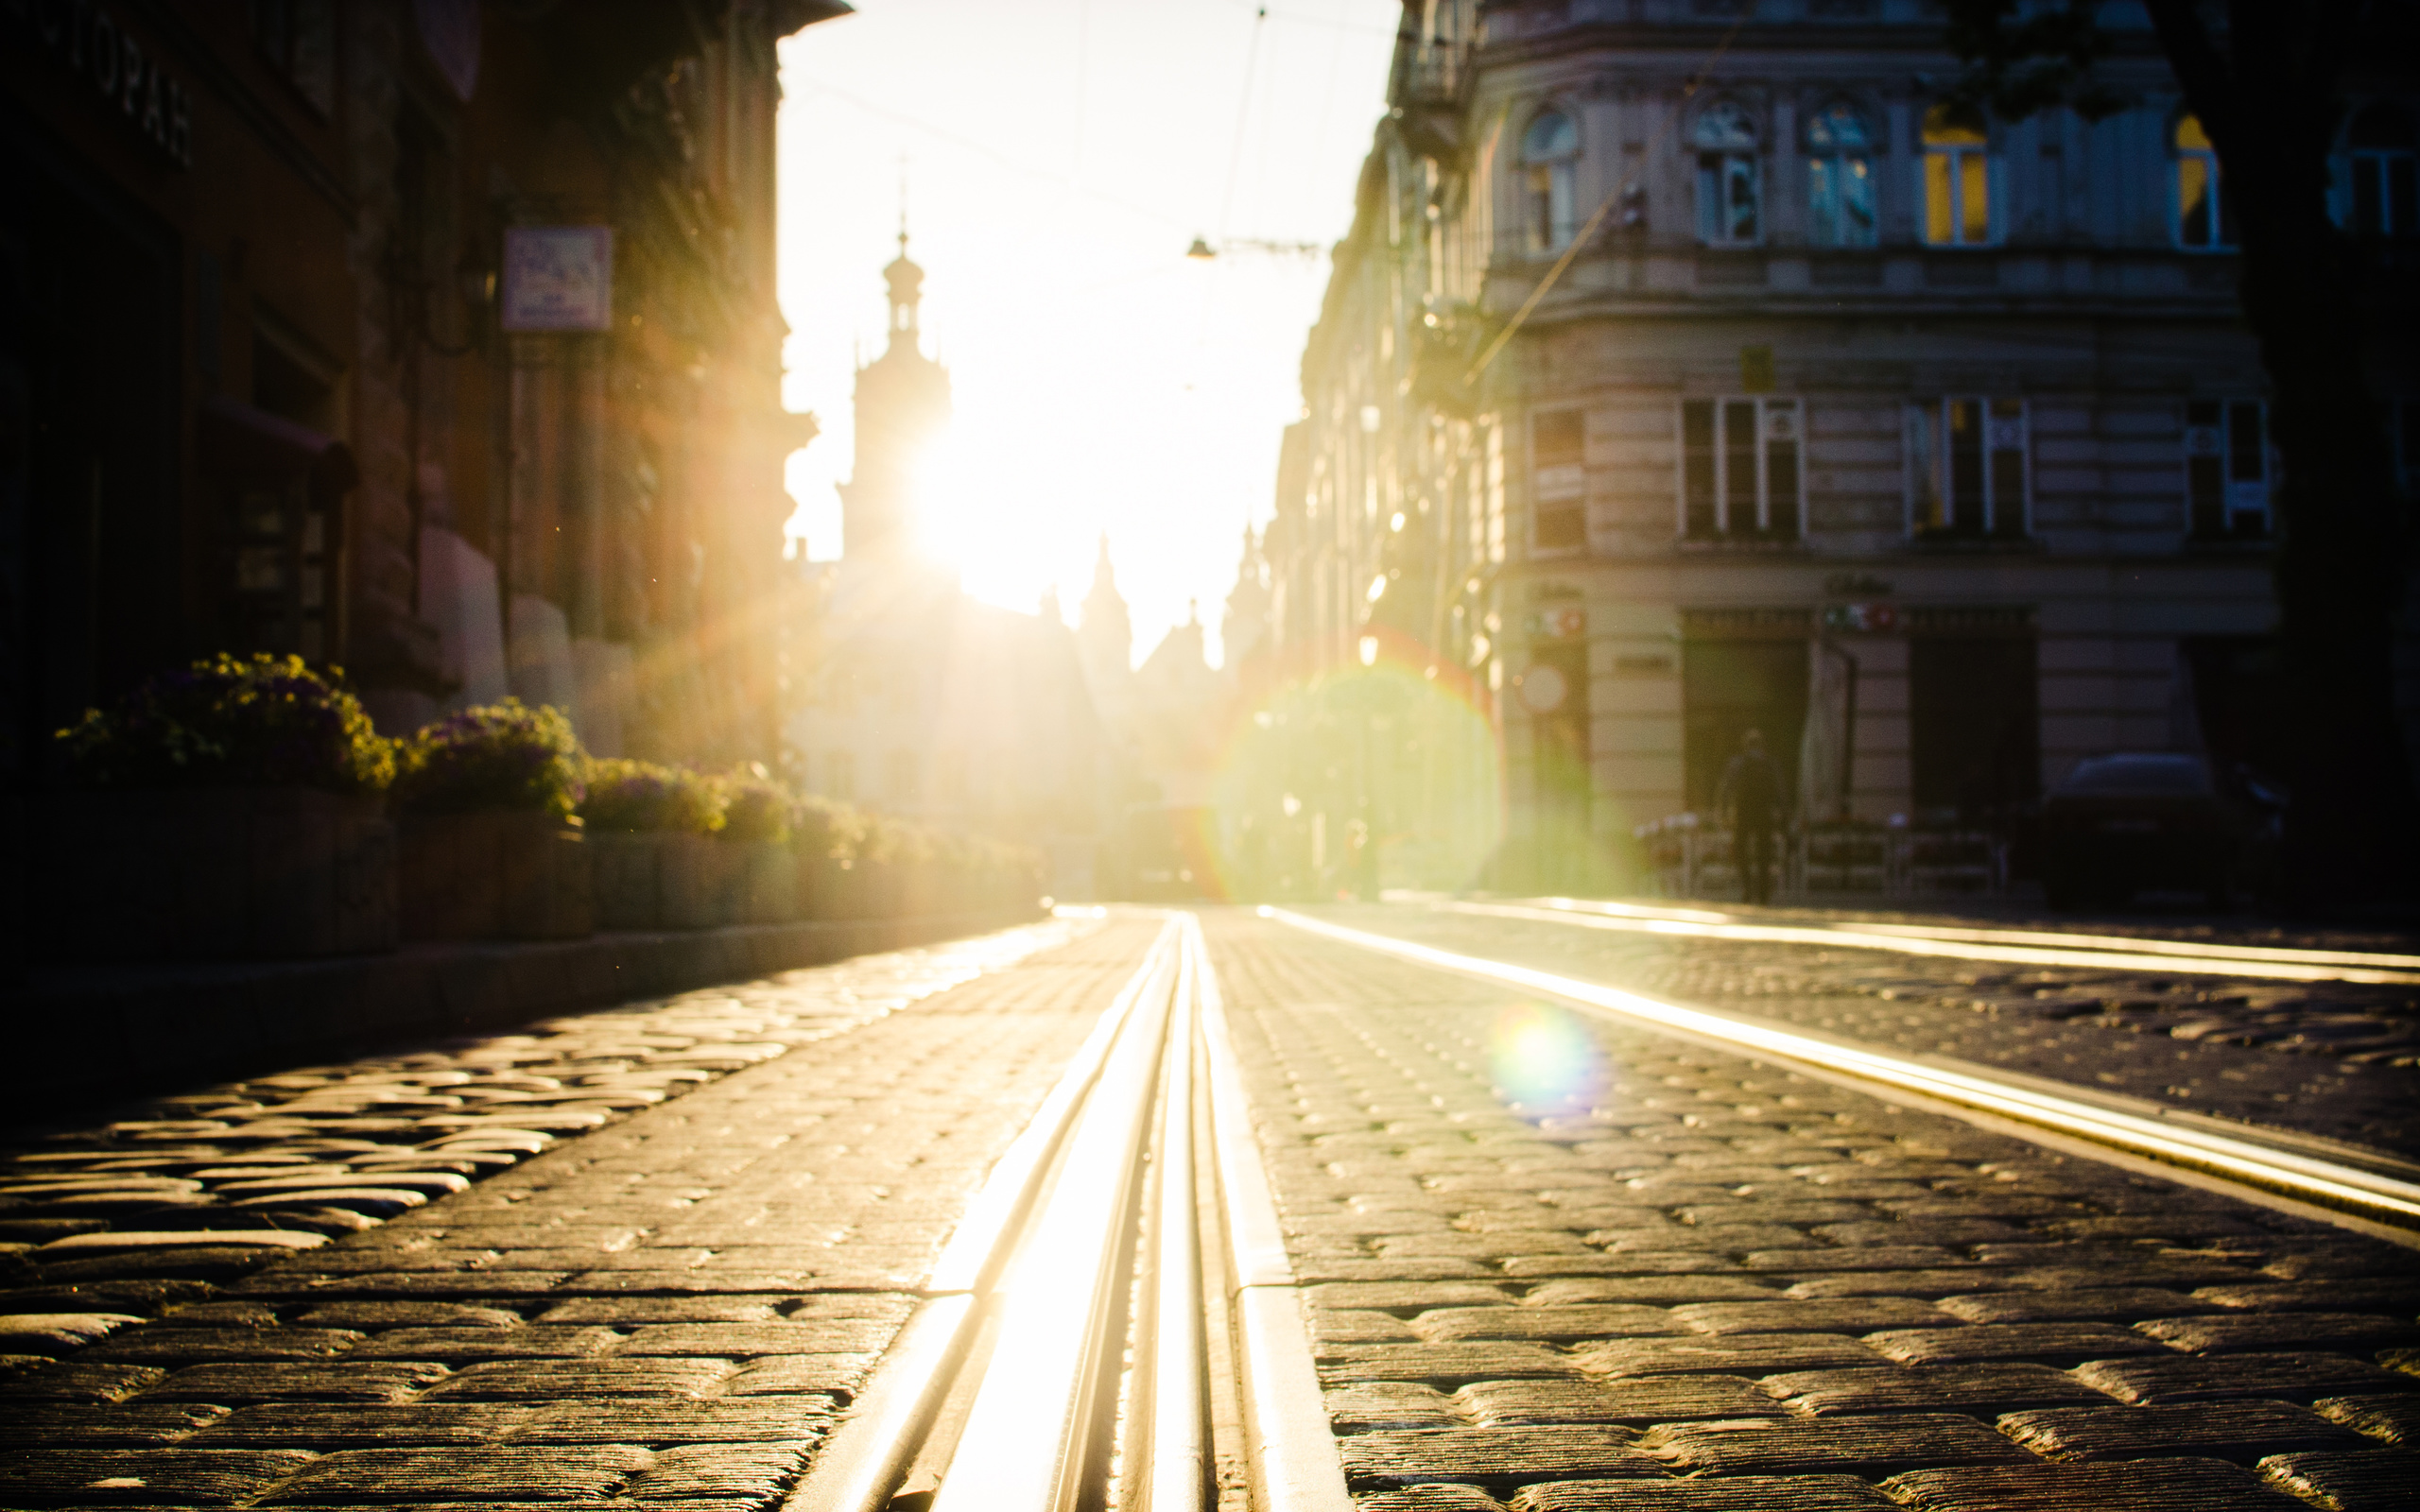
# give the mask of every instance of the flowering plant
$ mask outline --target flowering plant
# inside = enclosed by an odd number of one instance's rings
[[[800,799],[790,814],[793,843],[804,853],[852,863],[858,853],[865,834],[865,817],[857,810],[826,799],[811,796]]]
[[[341,668],[314,671],[298,656],[221,653],[180,670],[153,674],[106,710],[89,710],[78,724],[56,732],[75,774],[91,785],[112,787],[297,786],[345,792],[374,792],[385,788],[395,773],[392,743],[378,734],[358,700],[341,685]]]
[[[498,704],[472,707],[422,730],[400,744],[394,797],[404,812],[437,815],[490,810],[547,813],[560,818],[571,816],[583,798],[583,754],[568,717],[555,706],[527,707],[509,696]]]
[[[744,767],[720,782],[724,819],[720,833],[725,838],[737,841],[781,843],[789,839],[792,832],[792,812],[795,801],[786,787],[765,776],[761,765],[753,770]]]
[[[629,759],[608,758],[589,761],[579,813],[590,830],[711,833],[724,825],[722,803],[713,782],[692,770]]]

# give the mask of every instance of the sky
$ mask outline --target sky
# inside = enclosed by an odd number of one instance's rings
[[[1327,249],[1349,228],[1355,181],[1380,114],[1399,0],[1291,0],[1264,9],[1242,0],[855,0],[859,13],[809,27],[783,43],[778,147],[781,307],[789,325],[784,403],[818,413],[824,434],[788,462],[792,534],[820,560],[842,553],[836,483],[850,476],[852,373],[886,338],[881,267],[895,255],[904,180],[911,255],[926,271],[922,317],[926,348],[952,370],[956,413],[944,455],[935,459],[926,539],[977,598],[1029,612],[1055,584],[1074,623],[1104,531],[1134,627],[1137,662],[1198,603],[1217,658],[1217,620],[1234,578],[1245,525],[1270,517],[1281,429],[1300,413],[1299,358],[1328,275]],[[1249,240],[1317,245],[1309,256],[1235,245]],[[1196,234],[1225,249],[1206,263],[1184,255]]]

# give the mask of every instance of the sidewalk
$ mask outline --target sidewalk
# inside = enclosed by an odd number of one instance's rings
[[[790,1025],[721,1045],[723,1058],[771,1057],[343,1239],[305,1249],[216,1288],[147,1268],[139,1246],[57,1267],[3,1299],[9,1314],[156,1307],[164,1313],[0,1387],[0,1506],[344,1503],[507,1507],[571,1499],[600,1507],[760,1508],[788,1486],[912,1306],[913,1293],[983,1174],[1022,1126],[1158,929],[1157,921],[1112,920],[1070,943],[1027,956],[895,1011],[867,981],[836,987],[823,971],[735,988],[723,1003],[762,1015],[791,1005]],[[443,1115],[458,1129],[420,1148],[423,1164],[510,1145],[513,1128],[564,1107],[542,1102]],[[510,1040],[410,1058],[422,1087],[470,1086],[527,1048]],[[600,1029],[578,1064],[605,1070],[581,1094],[646,1097],[648,1071]],[[370,1117],[409,1106],[389,1062],[345,1084]],[[611,1028],[628,1047],[671,1038],[627,1021]],[[408,1186],[407,1172],[336,1172]]]
[[[12,1121],[274,1067],[297,1057],[393,1040],[501,1027],[549,1015],[735,981],[1023,922],[1030,915],[935,915],[923,918],[734,926],[705,931],[602,934],[575,941],[419,943],[392,954],[311,960],[43,969],[0,993],[0,1010],[12,1050],[45,1073],[11,1091]]]

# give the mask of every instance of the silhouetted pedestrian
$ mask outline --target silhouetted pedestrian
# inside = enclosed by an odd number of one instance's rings
[[[1729,817],[1734,833],[1734,858],[1741,876],[1744,901],[1752,905],[1771,902],[1775,833],[1781,822],[1784,801],[1780,770],[1765,749],[1760,730],[1751,729],[1743,735],[1740,751],[1729,762],[1717,799],[1718,812]]]

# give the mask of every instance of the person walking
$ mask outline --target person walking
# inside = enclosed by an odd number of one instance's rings
[[[1765,750],[1761,731],[1753,728],[1744,733],[1740,750],[1729,762],[1717,799],[1718,812],[1730,819],[1734,834],[1734,858],[1741,876],[1744,901],[1753,906],[1771,902],[1775,834],[1781,824],[1783,804],[1782,779],[1777,765]]]

